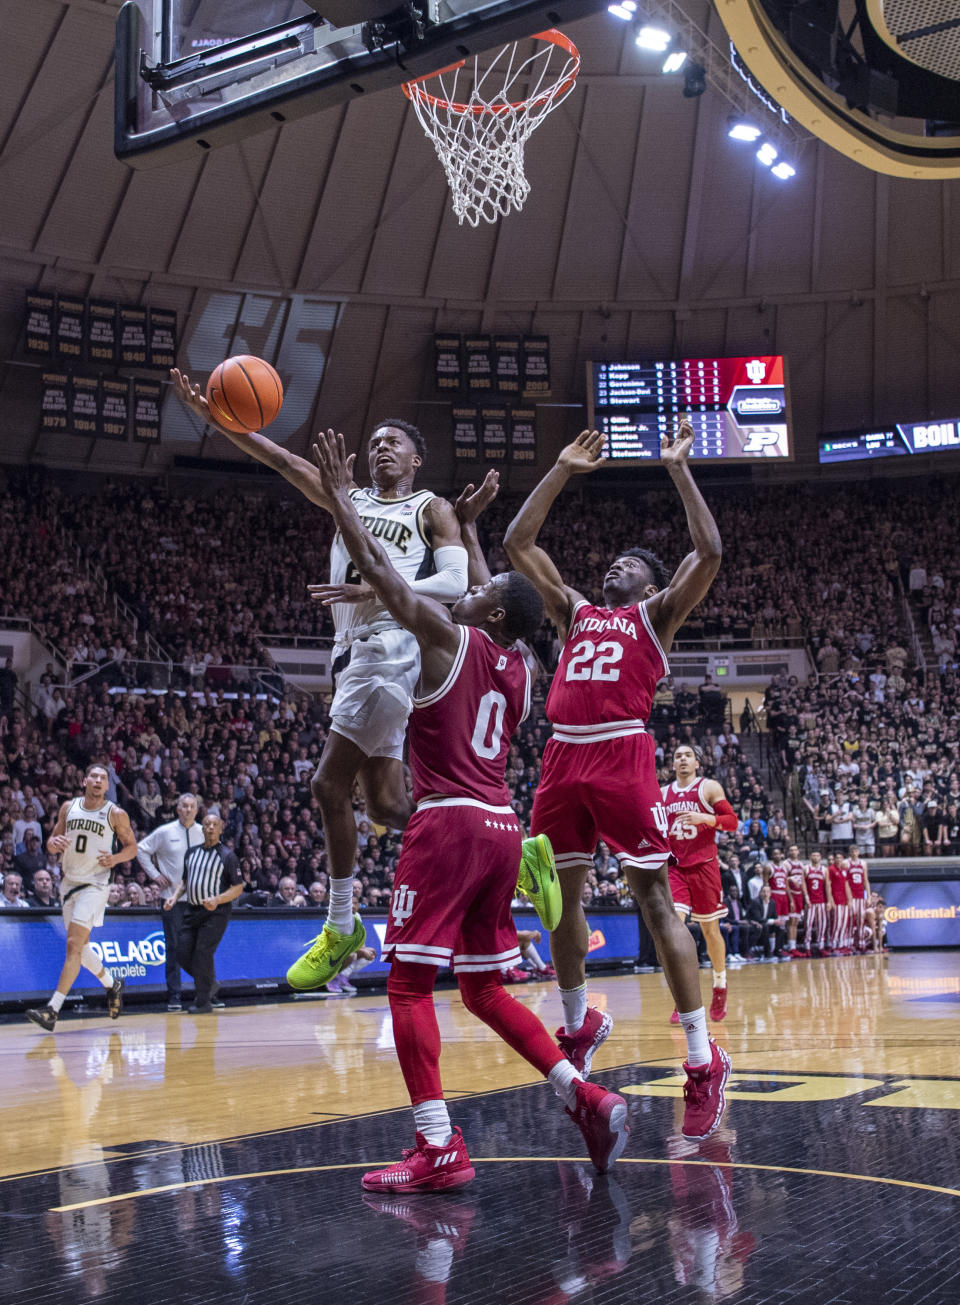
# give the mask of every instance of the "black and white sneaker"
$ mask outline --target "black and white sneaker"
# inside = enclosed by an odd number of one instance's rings
[[[111,1019],[117,1019],[121,1012],[123,1003],[122,1000],[122,993],[124,985],[123,979],[119,977],[115,977],[113,984],[107,991],[107,1000],[108,1012]]]
[[[46,1031],[51,1032],[54,1030],[58,1017],[58,1013],[50,1006],[48,1005],[41,1009],[29,1009],[25,1012],[28,1019]]]

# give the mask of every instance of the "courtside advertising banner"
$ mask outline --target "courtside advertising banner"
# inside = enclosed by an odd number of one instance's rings
[[[891,882],[878,885],[886,901],[885,916],[888,943],[891,947],[914,948],[960,946],[960,880]]]

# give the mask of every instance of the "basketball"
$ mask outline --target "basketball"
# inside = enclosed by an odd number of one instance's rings
[[[283,400],[283,388],[279,375],[271,365],[259,357],[247,355],[240,355],[230,358],[218,365],[208,380],[206,394],[207,401],[217,421],[237,433],[258,431],[271,424],[279,414]]]

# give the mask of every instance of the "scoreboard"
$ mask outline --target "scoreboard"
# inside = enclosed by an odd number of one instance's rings
[[[918,423],[903,423],[872,431],[844,431],[821,437],[819,449],[819,460],[821,464],[956,450],[960,447],[960,419]]]
[[[699,460],[750,461],[759,458],[792,459],[789,401],[784,357],[777,355],[756,355],[732,358],[707,358],[644,362],[588,362],[588,425],[605,435],[604,457],[612,461],[637,464],[658,459],[662,440],[667,433],[675,431],[682,414],[689,414],[696,435],[691,456]]]

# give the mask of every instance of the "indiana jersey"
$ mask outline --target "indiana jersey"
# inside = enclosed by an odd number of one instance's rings
[[[426,506],[435,497],[431,491],[424,491],[399,499],[380,499],[372,490],[359,488],[351,491],[350,497],[363,523],[384,548],[394,568],[407,582],[434,574],[433,553],[427,538],[424,516]],[[353,631],[391,617],[378,599],[373,598],[367,602],[356,604],[334,604],[331,609],[337,638],[342,639]],[[333,540],[330,557],[330,584],[357,583],[361,580],[338,531]]]
[[[565,734],[578,738],[605,739],[641,732],[646,727],[656,686],[670,671],[668,660],[652,627],[645,602],[611,610],[581,602],[574,607],[573,619],[546,701],[546,715],[555,726],[554,737],[563,742]]]
[[[823,864],[815,865],[811,862],[806,869],[806,881],[808,897],[812,905],[825,904],[827,900],[826,887],[826,868]]]
[[[804,878],[804,862],[791,860],[787,862],[787,883],[790,891],[797,895],[802,894]]]
[[[530,710],[531,674],[519,649],[498,646],[483,630],[461,626],[459,647],[453,665],[444,683],[434,693],[415,699],[409,726],[409,757],[415,804],[428,797],[466,798],[496,806],[509,806],[510,794],[505,781],[506,759],[511,735]]]
[[[852,898],[858,900],[865,897],[866,887],[866,869],[862,862],[850,862],[847,873],[850,885]]]
[[[716,859],[716,828],[705,823],[687,827],[679,818],[683,812],[701,812],[713,815],[714,808],[702,795],[703,779],[698,779],[691,785],[681,789],[675,780],[663,790],[663,802],[667,813],[670,853],[679,868],[704,865]]]
[[[114,831],[109,822],[109,816],[115,804],[108,800],[97,810],[87,809],[83,804],[83,797],[77,797],[71,803],[67,812],[65,833],[71,844],[62,854],[62,865],[63,877],[78,882],[101,884],[109,882],[111,870],[98,864],[100,854],[113,852]]]
[[[835,864],[831,863],[828,868],[828,873],[830,878],[831,892],[836,906],[847,906],[846,886],[849,882],[849,875],[848,871]]]
[[[769,884],[772,894],[784,896],[787,892],[787,885],[788,865],[784,862],[777,863],[770,861],[769,866],[770,873]]]

